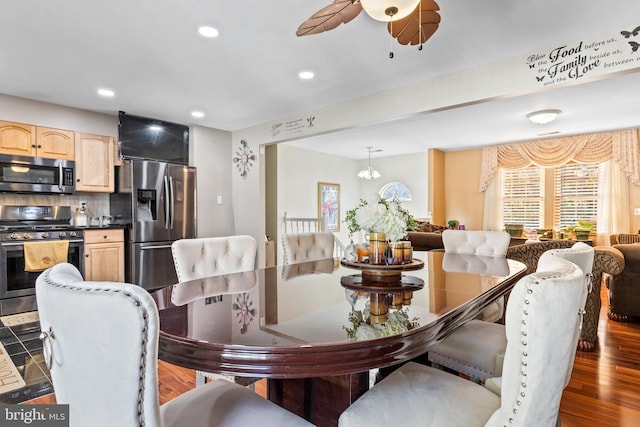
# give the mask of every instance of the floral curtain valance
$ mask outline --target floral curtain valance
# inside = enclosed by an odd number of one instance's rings
[[[486,147],[483,150],[480,183],[480,191],[484,193],[495,175],[498,167],[509,169],[517,169],[532,165],[547,167],[557,166],[572,161],[583,163],[590,163],[606,161],[612,159],[626,175],[632,184],[640,187],[640,129],[629,129],[627,130],[579,135]]]

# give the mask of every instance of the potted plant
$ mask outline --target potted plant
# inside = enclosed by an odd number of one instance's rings
[[[524,230],[524,224],[505,224],[505,231],[512,237],[521,237]]]
[[[583,241],[588,240],[591,232],[596,231],[596,227],[592,221],[578,220],[576,225],[568,227],[564,227],[563,230],[566,233],[572,233],[575,237],[576,240]]]

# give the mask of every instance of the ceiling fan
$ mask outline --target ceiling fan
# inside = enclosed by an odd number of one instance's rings
[[[331,30],[343,23],[348,23],[358,15],[364,9],[366,13],[374,19],[388,22],[387,27],[389,34],[403,45],[421,45],[433,35],[438,28],[440,22],[439,7],[434,0],[334,0],[332,4],[321,9],[300,25],[296,33],[297,36],[316,34]]]

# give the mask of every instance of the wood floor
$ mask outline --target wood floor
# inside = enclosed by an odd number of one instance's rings
[[[607,304],[607,296],[603,289],[602,299],[603,307],[600,315],[599,332],[599,345],[593,353],[577,353],[570,383],[564,392],[560,409],[561,420],[564,427],[605,426],[628,427],[640,425],[640,324],[615,322],[608,319],[606,314]],[[159,361],[160,402],[163,403],[187,391],[195,386],[195,376],[194,371]],[[25,403],[55,403],[55,398],[51,394]],[[264,396],[266,389],[264,379],[256,384],[256,392]]]

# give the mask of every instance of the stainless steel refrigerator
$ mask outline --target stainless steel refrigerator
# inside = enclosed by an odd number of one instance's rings
[[[124,165],[118,168],[117,179],[117,192],[110,195],[110,210],[115,224],[127,224],[125,256],[126,281],[151,290],[177,282],[171,251],[171,243],[176,240],[186,238],[194,238],[196,234],[196,168],[184,165],[151,160],[134,160],[127,160]]]

